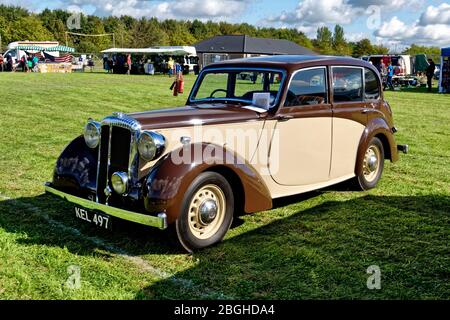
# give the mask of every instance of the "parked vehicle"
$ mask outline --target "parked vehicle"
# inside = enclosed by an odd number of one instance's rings
[[[367,56],[364,56],[360,59],[370,62],[376,66],[379,64],[383,63],[386,68],[389,62],[391,62],[393,66],[398,68],[396,74],[402,76],[414,74],[414,58],[409,55],[371,55]]]
[[[351,179],[355,186],[363,190],[373,189],[381,178],[386,158],[393,162],[398,160],[398,150],[408,152],[408,145],[397,145],[394,138],[395,129],[390,105],[384,100],[380,77],[374,66],[364,61],[350,58],[311,56],[274,56],[225,61],[205,67],[197,79],[185,107],[128,114],[116,113],[99,121],[89,120],[82,135],[73,140],[62,153],[57,161],[52,183],[46,183],[46,190],[75,204],[75,216],[106,229],[110,229],[112,217],[164,229],[171,226],[181,244],[190,252],[220,242],[229,228],[235,215],[271,209],[273,199],[311,191]],[[243,76],[252,74],[252,82]]]
[[[29,53],[34,54],[40,51],[35,49],[40,48],[48,48],[58,46],[60,42],[50,41],[17,41],[15,42],[11,42],[8,46],[8,50],[4,53],[3,57],[11,56],[13,64],[19,69],[21,68],[18,63],[22,57]],[[48,54],[55,57],[59,57],[59,52],[58,51],[49,53]]]

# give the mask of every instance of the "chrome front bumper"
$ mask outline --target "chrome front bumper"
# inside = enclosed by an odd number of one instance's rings
[[[58,190],[52,187],[50,183],[45,183],[45,189],[46,193],[52,194],[62,198],[74,204],[76,204],[88,209],[102,212],[108,215],[124,220],[144,225],[158,228],[163,230],[167,228],[167,217],[165,213],[160,213],[156,216],[152,216],[125,210],[109,206],[95,202],[66,193]]]

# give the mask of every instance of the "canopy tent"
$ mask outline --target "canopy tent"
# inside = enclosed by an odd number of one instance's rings
[[[441,49],[441,61],[440,68],[439,87],[439,92],[442,93],[450,93],[450,47],[446,47]]]
[[[54,52],[59,51],[63,52],[67,52],[71,53],[75,52],[75,49],[71,47],[63,46],[59,45],[54,47],[45,48],[41,51]]]
[[[427,60],[427,56],[424,54],[419,54],[415,56],[415,72],[425,72],[429,65],[428,61]]]
[[[75,49],[70,47],[63,46],[59,46],[49,47],[47,48],[35,45],[20,45],[16,47],[17,50],[30,51],[40,51],[53,52],[57,52],[61,51],[64,52],[68,52],[72,53],[75,52]]]
[[[450,47],[446,47],[448,48],[442,48],[441,51],[441,56],[449,57],[450,55]]]
[[[19,50],[28,51],[41,51],[45,50],[44,48],[39,46],[33,45],[20,45],[15,48],[15,49]]]
[[[111,48],[100,52],[105,53],[112,53],[133,54],[143,54],[164,55],[183,56],[187,55],[192,56],[196,56],[196,51],[194,47],[186,46],[170,46],[166,47],[160,47],[138,48]]]

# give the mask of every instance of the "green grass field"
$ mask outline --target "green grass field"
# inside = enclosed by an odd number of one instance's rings
[[[173,246],[165,232],[121,223],[113,233],[105,232],[75,220],[71,205],[43,194],[43,183],[51,179],[55,161],[65,145],[78,134],[89,117],[99,119],[115,111],[140,111],[184,104],[187,94],[174,98],[169,89],[171,82],[167,77],[133,76],[94,74],[3,74],[0,80],[0,299],[197,299],[201,298],[278,299],[448,299],[450,295],[450,96],[428,93],[421,89],[385,93],[393,109],[398,129],[397,142],[410,144],[411,151],[396,164],[386,163],[384,176],[377,189],[367,192],[350,192],[341,186],[277,201],[275,209],[239,218],[222,244],[188,256]],[[373,264],[381,268],[381,290],[369,290],[366,285],[368,275],[366,271]],[[80,286],[68,286],[67,281],[71,279],[70,265],[80,267]],[[188,76],[186,88],[191,88],[194,78]]]

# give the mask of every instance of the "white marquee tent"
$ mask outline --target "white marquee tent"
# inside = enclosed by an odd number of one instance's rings
[[[102,51],[102,53],[107,53],[137,54],[171,55],[176,56],[196,56],[196,51],[195,47],[187,46],[159,46],[161,47],[137,48],[112,48]]]

